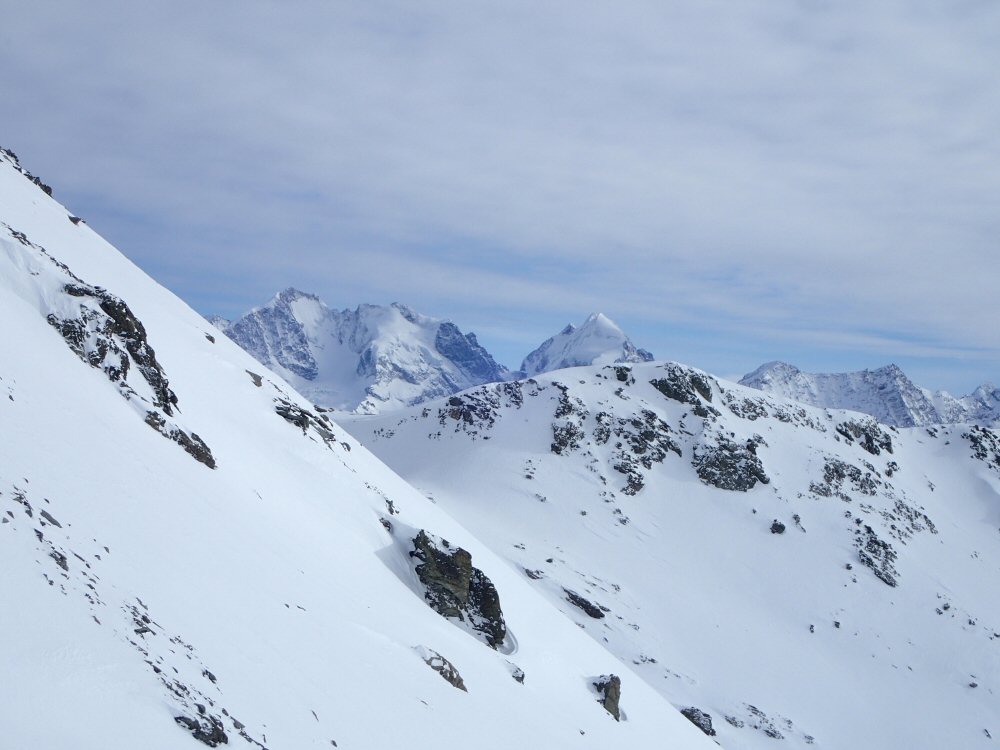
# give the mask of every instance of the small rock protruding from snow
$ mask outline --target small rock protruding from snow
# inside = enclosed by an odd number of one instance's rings
[[[592,684],[601,697],[601,703],[605,710],[617,721],[621,720],[620,702],[621,692],[621,680],[617,675],[612,674],[599,676]]]

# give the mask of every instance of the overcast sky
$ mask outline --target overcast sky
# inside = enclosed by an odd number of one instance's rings
[[[316,293],[334,308],[401,300],[424,314],[453,319],[509,366],[562,326],[601,310],[619,323],[640,347],[727,376],[736,376],[777,358],[810,370],[835,371],[899,363],[919,384],[965,393],[984,380],[1000,381],[1000,4],[992,0],[723,0],[585,2],[286,2],[258,0],[153,3],[62,0],[6,3],[0,27],[0,142],[55,188],[56,197],[201,313],[236,316],[290,285]]]

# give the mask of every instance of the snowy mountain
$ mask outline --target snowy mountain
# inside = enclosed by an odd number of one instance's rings
[[[1000,558],[1000,434],[971,426],[896,429],[854,412],[814,408],[721,380],[681,364],[592,366],[478,388],[414,409],[342,422],[353,435],[499,553],[534,589],[641,676],[652,689],[707,730],[723,748],[993,748],[1000,731],[1000,603],[995,594]]]
[[[0,305],[5,323],[0,358],[0,640],[4,696],[0,704],[0,746],[11,748],[180,750],[223,745],[254,749],[438,747],[707,748],[715,746],[636,673],[556,610],[507,560],[393,473],[335,423],[141,271],[37,186],[8,151],[0,154]]]
[[[463,334],[453,323],[420,315],[398,302],[388,306],[362,305],[354,310],[339,311],[328,308],[317,296],[286,288],[266,304],[231,322],[216,318],[211,321],[262,364],[281,376],[315,403],[338,410],[374,413],[453,393],[479,384],[504,380],[509,375],[478,342],[474,334]]]
[[[652,361],[653,355],[642,349],[637,349],[631,341],[615,323],[601,313],[594,313],[589,316],[579,328],[569,324],[561,332],[545,341],[522,361],[520,373],[524,378],[551,371],[569,367],[604,364]]]
[[[818,407],[854,410],[869,414],[884,424],[902,427],[942,424],[974,423],[986,426],[1000,426],[1000,390],[985,384],[968,396],[956,398],[944,391],[932,392],[914,385],[898,366],[891,364],[878,369],[847,373],[824,374],[806,373],[787,363],[770,361],[740,380],[742,385]]]

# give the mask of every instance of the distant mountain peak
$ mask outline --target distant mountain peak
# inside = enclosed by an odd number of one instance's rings
[[[387,305],[360,304],[354,309],[332,310],[316,295],[289,287],[261,306],[224,327],[226,334],[263,364],[282,375],[317,404],[337,409],[373,413],[446,395],[484,383],[505,380],[508,370],[497,363],[472,334],[464,334],[454,323],[422,315],[398,301]]]
[[[594,312],[587,317],[579,328],[570,323],[556,335],[548,339],[526,357],[521,364],[521,372],[527,377],[554,370],[570,367],[621,362],[638,362],[651,361],[654,356],[647,351],[637,348],[617,324],[601,312]]]
[[[844,373],[808,373],[786,362],[774,361],[762,365],[741,379],[740,384],[815,406],[858,411],[872,415],[882,423],[902,427],[965,422],[992,425],[1000,424],[1000,395],[989,385],[981,386],[968,396],[956,398],[944,391],[933,392],[915,385],[897,364],[891,363],[878,368]]]

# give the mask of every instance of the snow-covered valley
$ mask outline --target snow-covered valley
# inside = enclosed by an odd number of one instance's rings
[[[681,365],[649,363],[565,370],[522,382],[487,386],[400,413],[350,419],[342,423],[380,457],[499,552],[540,592],[680,710],[694,708],[710,717],[718,742],[725,748],[804,747],[877,748],[992,747],[999,720],[1000,608],[993,593],[1000,568],[1000,442],[994,432],[967,426],[895,429],[855,412],[816,409],[754,391]]]

